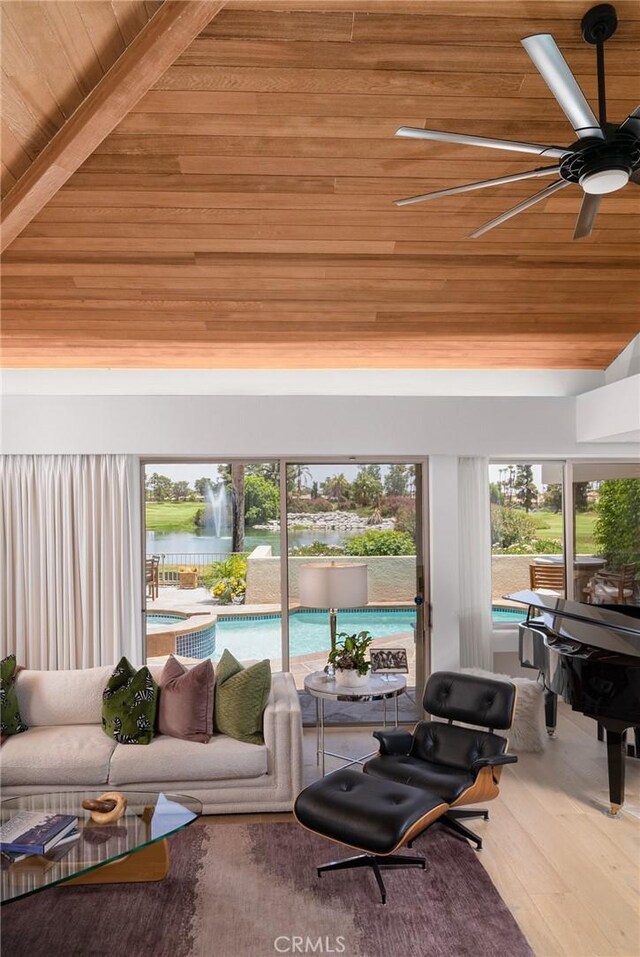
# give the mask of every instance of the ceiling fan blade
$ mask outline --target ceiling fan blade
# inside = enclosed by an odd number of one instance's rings
[[[396,206],[404,206],[446,196],[462,193],[532,178],[554,175],[559,172],[560,166],[553,166],[534,170],[522,173],[509,175],[490,180],[482,181],[449,188],[394,201]]]
[[[626,119],[619,127],[619,132],[627,133],[633,136],[640,136],[640,106],[638,106]]]
[[[604,139],[604,133],[599,124],[597,119],[551,34],[538,34],[521,39],[522,44],[570,122],[579,138],[594,137]]]
[[[476,238],[488,231],[535,204],[550,196],[558,190],[571,184],[567,180],[560,179],[550,185],[544,189],[501,214],[497,217],[486,223],[469,235],[469,238]]]
[[[551,158],[562,158],[572,150],[553,146],[547,146],[493,138],[417,128],[401,127],[395,132],[396,136],[457,144],[483,147],[544,156]]]
[[[602,199],[602,195],[584,193],[573,237],[574,240],[589,237],[591,233]]]

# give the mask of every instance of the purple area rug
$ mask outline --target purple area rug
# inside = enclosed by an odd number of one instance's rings
[[[533,952],[469,844],[436,825],[416,840],[410,853],[427,857],[427,870],[384,871],[388,904],[381,905],[373,874],[368,869],[326,873],[319,880],[314,866],[337,858],[350,856],[350,852],[291,823],[196,825],[170,839],[171,864],[168,879],[158,883],[52,888],[2,908],[2,951],[15,957],[242,957],[267,957],[280,953],[341,954],[347,957],[491,957],[498,953],[519,957],[532,957]]]

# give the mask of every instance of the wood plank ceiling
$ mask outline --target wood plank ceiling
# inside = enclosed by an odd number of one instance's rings
[[[581,191],[573,186],[475,241],[465,237],[473,228],[541,187],[526,182],[399,209],[392,199],[532,168],[536,157],[393,138],[399,124],[566,145],[574,138],[570,127],[518,41],[531,32],[552,32],[592,103],[596,94],[594,51],[580,39],[580,18],[591,4],[574,0],[269,0],[232,0],[10,246],[3,267],[3,363],[6,367],[341,368],[604,368],[640,329],[639,237],[640,189],[632,185],[605,199],[592,238],[571,242]],[[158,4],[93,2],[25,3],[5,0],[3,172],[10,186],[143,24]],[[619,32],[607,45],[608,109],[611,120],[620,122],[640,101],[640,3],[618,0]]]

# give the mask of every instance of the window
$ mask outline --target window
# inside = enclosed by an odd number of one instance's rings
[[[493,617],[495,624],[522,619],[522,607],[504,598],[507,594],[527,589],[542,590],[564,596],[566,579],[564,554],[563,465],[558,462],[533,463],[529,462],[496,462],[489,466],[492,556],[492,595]]]

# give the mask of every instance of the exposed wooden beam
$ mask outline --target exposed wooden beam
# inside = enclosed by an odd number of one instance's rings
[[[226,0],[166,0],[160,9],[134,39],[117,61],[38,156],[8,194],[4,203],[2,235],[0,247],[3,251],[21,232],[70,177],[136,104],[225,5]]]

